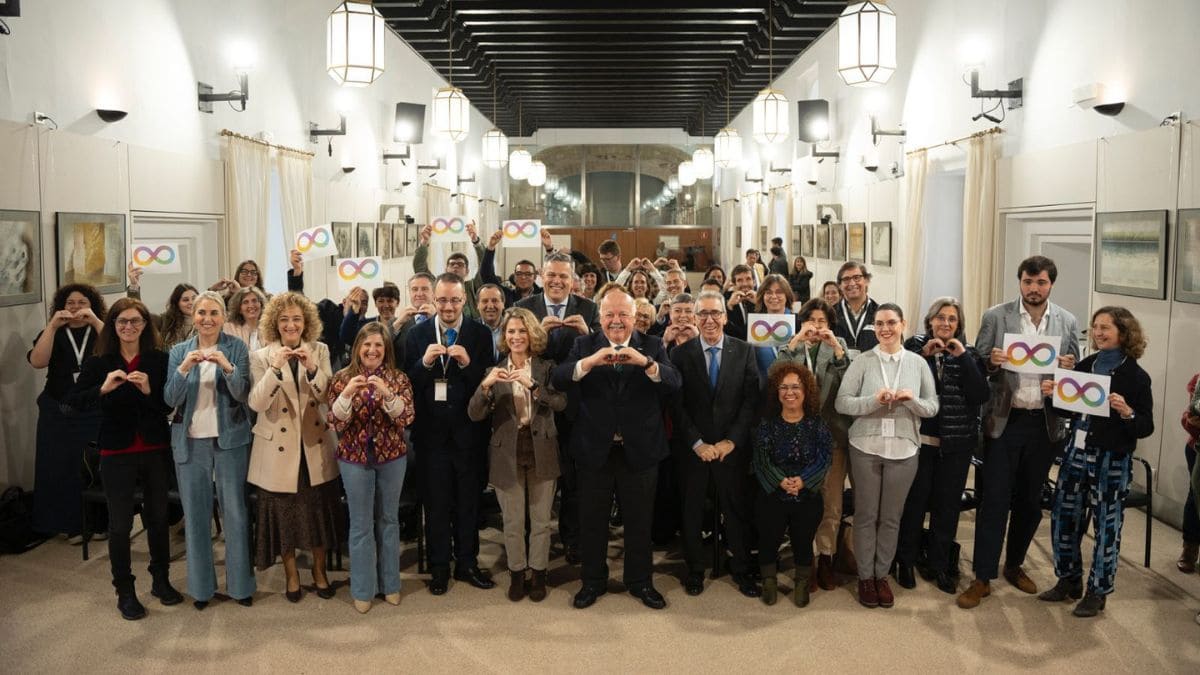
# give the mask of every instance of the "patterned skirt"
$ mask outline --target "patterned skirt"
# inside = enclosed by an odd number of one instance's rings
[[[345,511],[340,503],[341,487],[339,478],[315,486],[311,485],[309,473],[302,454],[299,475],[299,485],[296,493],[276,493],[257,487],[257,534],[255,564],[260,571],[271,567],[283,552],[337,547],[347,529]]]

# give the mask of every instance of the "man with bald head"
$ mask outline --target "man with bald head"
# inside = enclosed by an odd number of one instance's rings
[[[614,492],[620,501],[624,523],[625,550],[624,583],[630,593],[654,610],[667,605],[652,583],[651,529],[658,463],[669,454],[661,411],[664,399],[680,389],[680,377],[658,338],[643,335],[634,330],[634,300],[626,288],[610,283],[599,291],[601,332],[577,337],[566,360],[554,369],[553,385],[578,400],[579,407],[570,446],[577,465],[580,512],[580,546],[583,586],[574,599],[575,608],[584,609],[607,591],[608,518]]]

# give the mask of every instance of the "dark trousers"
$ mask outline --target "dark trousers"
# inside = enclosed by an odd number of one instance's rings
[[[705,568],[702,534],[705,505],[710,479],[714,485],[721,509],[728,545],[733,555],[731,571],[738,576],[750,571],[749,548],[746,535],[749,513],[744,485],[745,465],[732,454],[723,461],[704,462],[689,449],[677,454],[676,467],[679,473],[682,513],[682,531],[685,557],[689,573],[702,573]]]
[[[1195,491],[1189,488],[1188,494],[1185,505],[1182,525],[1183,541],[1192,544],[1200,544],[1200,515],[1197,510]],[[1185,445],[1185,455],[1190,476],[1194,467],[1197,453],[1195,448],[1191,445]]]
[[[578,477],[574,458],[569,449],[569,441],[571,434],[571,421],[565,414],[555,414],[555,422],[558,433],[560,473],[558,480],[558,486],[560,497],[558,520],[560,540],[565,547],[574,547],[578,545],[580,527],[579,522],[579,496]]]
[[[166,578],[170,564],[167,495],[172,474],[171,467],[173,462],[169,449],[101,457],[101,469],[109,514],[108,535],[108,550],[113,583],[118,592],[133,592],[135,578],[131,570],[130,537],[135,509],[135,493],[140,483],[143,495],[141,516],[147,532],[150,556],[149,571],[153,578]]]
[[[798,501],[784,501],[777,496],[767,494],[759,488],[756,500],[756,519],[760,544],[758,558],[760,566],[778,565],[779,552],[785,533],[790,537],[795,564],[798,569],[812,564],[813,558],[812,542],[823,515],[824,505],[822,494],[804,491]]]
[[[479,545],[478,534],[478,517],[481,475],[485,467],[484,449],[480,447],[460,448],[448,434],[441,438],[426,439],[421,443],[420,464],[424,480],[424,500],[426,511],[426,535],[431,570],[435,573],[448,573],[451,556],[451,532],[453,536],[454,559],[459,568],[476,566]]]
[[[1006,568],[1023,565],[1029,547],[1042,519],[1041,491],[1054,457],[1053,445],[1047,435],[1042,411],[1032,414],[1013,408],[1004,431],[1000,438],[990,440],[986,445],[977,483],[980,491],[973,565],[976,578],[986,581],[997,578],[1000,555],[1007,528]]]
[[[900,526],[897,556],[899,562],[910,566],[918,563],[925,513],[929,512],[929,537],[925,564],[935,572],[958,573],[948,568],[949,554],[955,540],[960,514],[961,496],[967,480],[972,453],[970,447],[937,447],[922,445],[919,452],[918,470],[906,500]]]
[[[628,589],[651,584],[652,564],[651,528],[657,475],[657,465],[639,471],[629,468],[625,458],[625,448],[621,445],[614,445],[605,464],[596,469],[582,468],[578,474],[580,525],[579,539],[582,562],[582,581],[585,586],[593,588],[605,588],[608,577],[607,552],[610,510],[614,491],[621,506],[624,528],[624,559],[623,580]]]

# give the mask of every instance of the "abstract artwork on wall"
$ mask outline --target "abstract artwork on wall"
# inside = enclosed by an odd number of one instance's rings
[[[349,222],[331,222],[337,253],[330,262],[331,266],[335,264],[334,260],[338,259],[355,257],[354,253],[353,224]]]
[[[1094,291],[1158,299],[1166,299],[1166,264],[1167,210],[1152,210],[1145,211],[1097,213],[1095,224],[1096,259]]]
[[[403,222],[391,224],[392,232],[392,247],[393,245],[392,257],[399,258],[407,255],[405,246],[406,242],[406,226]]]
[[[119,293],[125,288],[127,246],[124,214],[95,214],[58,212],[56,216],[58,279],[59,286],[74,283],[84,283],[95,286],[100,293]]]
[[[1181,302],[1200,303],[1200,209],[1186,209],[1177,211],[1177,222],[1176,226],[1178,233],[1177,246],[1175,251],[1176,263],[1176,279],[1174,299]]]
[[[822,223],[816,226],[815,245],[815,253],[817,258],[826,259],[830,259],[830,225]]]
[[[35,211],[0,210],[0,306],[8,306],[34,303],[42,301],[41,260],[41,238],[40,213]]]
[[[815,257],[815,246],[814,242],[815,232],[815,226],[812,224],[805,224],[801,226],[801,244],[799,248],[801,256]]]
[[[886,266],[890,267],[892,263],[892,223],[888,221],[876,221],[871,223],[871,261],[872,265]]]
[[[377,255],[385,259],[393,257],[393,250],[392,235],[393,229],[391,223],[377,223]]]
[[[861,222],[848,224],[848,245],[847,250],[848,260],[866,263],[866,224]]]
[[[847,258],[847,232],[845,223],[832,223],[830,226],[830,237],[831,259],[836,262],[845,261]]]
[[[356,257],[367,257],[377,255],[378,248],[376,242],[376,223],[363,223],[361,222],[356,224]]]
[[[415,222],[406,224],[405,239],[405,248],[406,256],[413,256],[419,246],[420,240],[420,231],[423,225]]]

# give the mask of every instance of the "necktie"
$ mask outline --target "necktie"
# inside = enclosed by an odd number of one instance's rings
[[[618,361],[614,366],[614,370],[619,373],[623,370],[623,365]],[[613,348],[618,354],[623,347],[622,345],[617,345]]]
[[[565,306],[564,304],[553,304],[550,306],[556,318],[562,318],[562,311]]]
[[[447,328],[444,332],[445,343],[447,347],[455,344],[458,332],[458,331],[452,328]]]
[[[423,314],[416,314],[414,319],[417,324],[421,324],[428,318]]]
[[[717,384],[719,371],[718,360],[719,347],[711,347],[706,350],[710,353],[710,358],[708,371],[710,383],[710,387],[715,391]]]

